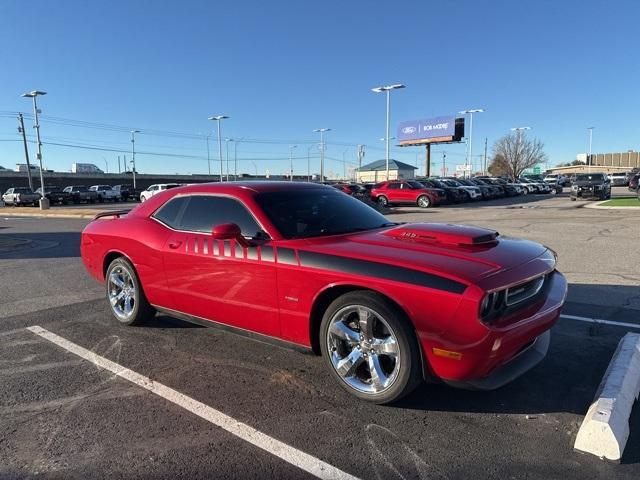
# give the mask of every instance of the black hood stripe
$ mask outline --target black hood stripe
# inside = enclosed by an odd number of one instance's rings
[[[301,266],[374,277],[431,288],[458,294],[463,293],[466,288],[465,284],[433,274],[398,266],[338,256],[299,250],[298,254]]]

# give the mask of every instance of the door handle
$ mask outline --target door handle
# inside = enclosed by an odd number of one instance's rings
[[[182,241],[173,241],[168,244],[169,248],[174,249],[176,249],[180,247],[182,243]]]

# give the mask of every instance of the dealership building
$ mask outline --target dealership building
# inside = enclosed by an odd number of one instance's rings
[[[382,159],[373,162],[356,169],[357,177],[358,182],[380,182],[386,180],[386,160]],[[389,180],[404,179],[414,179],[417,167],[409,164],[392,159],[389,159]]]
[[[554,167],[547,170],[547,173],[568,174],[586,172],[602,172],[606,173],[625,172],[640,169],[640,152],[630,150],[626,152],[612,153],[602,153],[589,155],[580,153],[577,157],[578,160],[587,161],[586,164],[561,167]]]

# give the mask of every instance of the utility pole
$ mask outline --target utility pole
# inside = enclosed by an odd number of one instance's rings
[[[118,164],[118,172],[120,175],[121,171],[120,156],[117,156]]]
[[[365,154],[365,145],[357,145],[358,166],[358,171],[359,173],[362,166],[362,162],[364,158]],[[356,181],[358,180],[357,173],[356,175]]]
[[[289,149],[290,170],[289,173],[290,181],[293,181],[293,149],[298,147],[296,146],[298,145],[291,145],[290,144]]]
[[[211,175],[211,171],[210,152],[209,139],[209,135],[206,135],[206,142],[207,152],[208,172],[209,177]]]
[[[43,175],[42,153],[41,149],[42,145],[40,134],[39,116],[40,111],[37,107],[37,96],[46,95],[46,92],[34,90],[33,91],[22,94],[22,97],[32,98],[35,124],[37,145],[37,158],[39,162],[41,189],[41,196],[39,204],[41,210],[49,209],[50,206],[49,201],[45,196],[45,187]]]
[[[591,173],[591,168],[592,160],[591,155],[592,157],[592,139],[593,131],[594,127],[588,127],[589,133],[589,153],[587,158],[588,172],[589,173]]]
[[[425,170],[425,177],[428,177],[427,178],[431,176],[431,144],[427,142],[426,147]]]
[[[33,191],[34,190],[33,186],[33,182],[31,172],[29,157],[26,135],[24,125],[24,121],[22,113],[19,113],[18,117],[19,123],[19,131],[22,135],[23,142],[26,162],[27,166],[28,181],[30,189]]]
[[[133,130],[131,131],[132,153],[132,161],[133,169],[132,167],[133,177],[133,187],[135,191],[136,185],[136,173],[135,152],[135,133],[140,133],[140,131],[138,130]]]
[[[226,154],[226,182],[229,182],[229,153],[228,144],[231,139],[230,138],[226,138],[225,140]]]
[[[467,109],[458,113],[463,114],[468,114],[470,119],[470,124],[468,142],[468,158],[465,163],[465,178],[467,174],[467,168],[469,168],[469,164],[473,165],[472,164],[473,160],[472,148],[473,144],[472,145],[473,137],[472,139],[473,131],[473,113],[482,113],[486,110],[482,109]]]
[[[487,137],[485,137],[484,148],[484,156],[483,171],[483,175],[486,175],[487,173]]]

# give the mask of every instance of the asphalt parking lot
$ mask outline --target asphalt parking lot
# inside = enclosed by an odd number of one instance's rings
[[[88,219],[3,217],[0,209],[0,283],[3,295],[0,305],[0,478],[317,478],[266,450],[239,438],[171,401],[95,365],[27,329],[36,326],[189,397],[286,445],[297,459],[306,454],[323,464],[327,478],[338,471],[361,479],[554,478],[605,478],[636,479],[640,477],[640,409],[637,404],[630,420],[632,432],[620,466],[572,451],[576,434],[618,341],[628,331],[640,332],[640,211],[587,209],[563,196],[529,196],[524,200],[508,199],[426,210],[409,207],[394,209],[388,216],[393,221],[430,221],[463,223],[495,228],[500,233],[539,241],[558,251],[559,267],[571,284],[563,315],[625,322],[627,327],[562,318],[554,328],[548,358],[525,376],[495,392],[469,392],[438,385],[424,385],[397,405],[384,407],[360,403],[333,383],[320,358],[162,316],[141,327],[121,327],[111,317],[101,288],[86,274],[79,258],[79,234]]]

